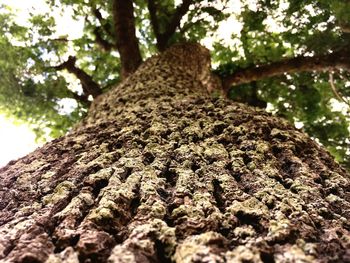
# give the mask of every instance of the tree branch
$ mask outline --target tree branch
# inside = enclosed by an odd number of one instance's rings
[[[189,9],[190,5],[192,4],[192,0],[183,0],[182,4],[179,6],[177,8],[171,20],[165,33],[165,35],[172,35],[180,25],[181,20],[184,15],[186,14]]]
[[[154,0],[148,0],[148,9],[149,11],[151,24],[158,44],[160,42],[161,34],[160,36],[159,25],[157,15],[157,8]]]
[[[329,74],[329,81],[332,91],[335,96],[339,101],[343,101],[345,103],[350,106],[350,103],[341,96],[337,90],[334,83],[333,74],[331,71]]]
[[[340,24],[340,26],[341,30],[345,33],[350,33],[350,25],[348,24]]]
[[[119,52],[121,61],[121,68],[122,66],[121,74],[122,78],[125,78],[134,72],[139,66],[142,62],[142,58],[140,53],[138,40],[136,36],[135,29],[135,21],[133,11],[133,0],[113,0],[112,12],[113,12],[114,23],[116,38],[117,48]]]
[[[101,27],[97,27],[94,29],[95,41],[102,49],[102,50],[107,51],[107,52],[111,50],[116,47],[114,45],[103,38],[100,31]]]
[[[223,88],[227,93],[231,86],[247,83],[258,80],[279,75],[286,73],[303,72],[309,72],[318,71],[316,72],[327,71],[337,69],[342,69],[350,71],[350,50],[344,49],[325,55],[321,56],[307,57],[303,56],[287,59],[281,61],[270,63],[272,64],[254,66],[239,70],[228,76],[223,79]]]
[[[102,94],[102,91],[99,85],[93,80],[91,76],[81,69],[75,66],[76,58],[77,57],[69,56],[68,60],[57,66],[51,67],[52,68],[58,70],[62,70],[66,69],[69,72],[75,75],[80,81],[84,92],[86,96],[90,95],[94,98],[95,98],[101,94]]]
[[[110,26],[103,17],[99,9],[98,10],[95,6],[91,6],[92,13],[97,20],[99,21],[100,25],[101,26],[95,26],[89,19],[87,15],[85,18],[86,22],[90,24],[94,27],[93,32],[95,39],[96,44],[104,51],[109,51],[116,48],[115,44],[110,42],[103,37],[102,31],[104,31],[110,38],[114,39],[113,32],[112,34]]]
[[[88,100],[88,96],[84,95],[85,94],[81,95],[78,95],[78,94],[74,92],[69,90],[69,92],[74,99],[84,105],[89,106],[90,106],[91,102],[91,101]]]
[[[58,38],[50,38],[46,40],[48,41],[57,42],[61,42],[66,43],[71,41],[73,40],[70,40],[66,37],[60,37]]]
[[[113,32],[112,34],[111,28],[109,23],[106,23],[106,21],[102,16],[101,12],[97,8],[93,7],[92,10],[92,11],[94,15],[100,23],[101,27],[102,28],[103,28],[106,33],[111,37],[113,37]]]
[[[175,32],[176,30],[180,25],[181,20],[184,15],[186,14],[189,9],[189,8],[193,1],[191,0],[183,0],[182,4],[176,8],[176,9],[164,33],[161,34],[158,41],[157,42],[157,46],[160,51],[164,51],[167,46],[169,40]]]

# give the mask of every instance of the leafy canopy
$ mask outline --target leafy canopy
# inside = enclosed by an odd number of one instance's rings
[[[115,26],[113,12],[113,1],[89,0],[46,0],[52,12],[39,14],[33,14],[26,25],[17,25],[14,16],[15,11],[5,6],[1,6],[0,19],[0,111],[30,123],[40,138],[48,134],[53,137],[61,136],[75,123],[83,117],[93,97],[87,86],[94,83],[100,92],[104,92],[121,81],[121,58],[118,47],[118,36]],[[158,52],[163,37],[166,47],[176,42],[188,40],[200,42],[207,45],[212,52],[214,71],[222,77],[229,76],[250,67],[269,64],[296,57],[317,57],[347,50],[350,42],[350,2],[341,0],[258,0],[193,1],[152,0],[146,1],[136,0],[133,3],[135,18],[135,26],[141,54],[144,59]],[[275,114],[286,118],[301,127],[311,136],[327,147],[337,160],[350,168],[349,113],[350,89],[350,72],[343,68],[324,67],[324,70],[296,70],[261,78],[231,86],[227,93],[231,99],[256,106],[266,108]],[[52,14],[71,10],[73,18],[79,23],[83,23],[83,32],[78,36],[59,35],[56,25],[58,20]],[[176,14],[180,18],[173,31],[169,30]],[[83,78],[77,72],[83,72],[87,75]],[[70,108],[65,107],[69,103]]]

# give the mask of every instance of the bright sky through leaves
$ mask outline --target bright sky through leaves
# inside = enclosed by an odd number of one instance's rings
[[[13,121],[8,119],[4,116],[0,114],[0,167],[4,166],[11,160],[16,159],[27,154],[40,145],[35,140],[35,135],[26,124],[16,125]],[[30,12],[37,14],[50,11],[44,0],[0,0],[0,5],[7,5],[16,11],[16,21],[18,24],[25,25],[27,20],[30,16]],[[54,14],[56,21],[58,25],[57,30],[58,35],[65,35],[79,37],[82,31],[82,23],[72,20],[71,16],[72,14],[70,10],[67,10],[67,12]]]
[[[21,124],[23,125],[15,125],[12,121],[7,119],[3,116],[0,115],[0,167],[4,166],[9,160],[16,159],[34,150],[38,145],[35,141],[35,134],[29,129],[27,125]]]

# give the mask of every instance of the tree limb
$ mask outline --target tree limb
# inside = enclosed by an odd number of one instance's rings
[[[101,13],[99,9],[95,7],[92,9],[92,10],[95,17],[100,21],[101,25],[102,25],[103,18]]]
[[[340,29],[345,33],[350,33],[350,24],[340,24]]]
[[[177,8],[168,26],[166,31],[165,31],[164,35],[169,38],[174,34],[176,30],[180,25],[180,24],[182,17],[186,14],[189,9],[190,5],[192,4],[192,0],[183,0],[182,4],[179,6]]]
[[[181,20],[184,15],[186,14],[189,9],[189,8],[193,1],[191,0],[183,0],[182,4],[176,8],[176,9],[171,19],[169,24],[167,26],[165,32],[161,34],[158,41],[157,42],[157,46],[160,51],[164,51],[167,46],[169,40],[175,32],[176,30],[180,25]]]
[[[151,24],[158,44],[160,41],[161,35],[159,29],[159,25],[157,15],[157,8],[154,0],[148,0],[148,9],[149,11]]]
[[[103,28],[106,33],[111,37],[113,37],[113,32],[112,34],[111,28],[109,23],[106,23],[105,19],[102,16],[101,12],[97,8],[93,7],[92,10],[92,11],[94,15],[100,23],[101,27],[102,28]]]
[[[85,18],[86,22],[90,24],[94,27],[93,32],[95,39],[96,44],[104,51],[108,52],[109,51],[116,48],[115,44],[110,42],[103,37],[102,31],[104,31],[110,38],[114,39],[113,32],[112,34],[110,26],[102,16],[101,12],[94,6],[92,6],[91,8],[93,16],[99,21],[100,25],[101,26],[95,26],[89,19],[87,15]]]
[[[121,75],[123,79],[133,73],[139,66],[142,62],[142,58],[140,53],[138,40],[136,36],[135,29],[135,21],[133,11],[133,0],[113,0],[112,10],[114,21],[114,25],[116,37],[117,48],[119,52],[121,61]]]
[[[57,42],[61,42],[66,43],[71,41],[73,40],[70,40],[66,37],[60,37],[58,38],[50,38],[46,40],[48,41]]]
[[[52,68],[58,70],[63,70],[65,69],[70,73],[74,74],[80,81],[84,92],[86,96],[90,95],[94,98],[95,98],[101,94],[102,94],[102,91],[99,85],[93,80],[91,76],[81,69],[75,66],[76,58],[77,57],[69,56],[68,60],[57,66],[51,67]]]
[[[69,92],[74,99],[84,105],[89,106],[90,106],[91,102],[91,101],[88,100],[88,96],[84,95],[85,94],[81,95],[80,95],[74,92],[69,90]]]
[[[345,103],[350,106],[350,105],[349,101],[345,100],[339,93],[336,88],[334,83],[333,74],[331,71],[329,74],[329,81],[332,91],[335,96],[339,101],[343,101]]]
[[[116,47],[114,45],[103,38],[100,31],[101,27],[96,27],[93,32],[94,32],[95,38],[95,42],[103,49],[101,50],[107,51],[107,52],[112,50],[112,49]]]
[[[305,72],[309,72],[318,71],[316,72],[327,71],[337,69],[342,69],[350,71],[350,50],[342,49],[327,55],[310,57],[302,56],[283,60],[265,65],[258,65],[239,70],[228,76],[223,78],[223,88],[227,93],[231,86],[247,83],[258,80],[284,74],[284,73]]]

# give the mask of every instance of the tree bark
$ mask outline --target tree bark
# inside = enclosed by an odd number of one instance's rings
[[[210,83],[210,60],[208,51],[197,44],[176,45],[165,52],[146,61],[136,72],[114,89],[94,100],[86,119],[65,136],[49,143],[23,158],[11,162],[0,170],[0,261],[5,262],[258,262],[350,262],[350,183],[349,176],[324,149],[290,124],[263,111],[223,99],[211,99],[205,90]]]
[[[133,73],[139,66],[142,62],[141,54],[139,48],[139,43],[135,31],[134,11],[133,6],[133,0],[113,0],[112,12],[113,14],[114,24],[116,39],[117,48],[120,55],[121,63],[121,75],[123,79],[127,77]]]

